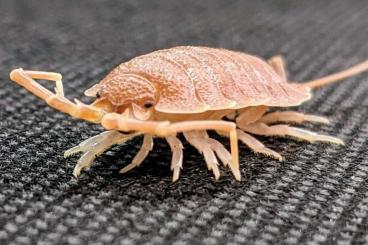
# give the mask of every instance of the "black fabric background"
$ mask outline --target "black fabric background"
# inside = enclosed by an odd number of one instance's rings
[[[368,1],[289,1],[285,0],[273,1],[115,1],[14,1],[0,0],[0,244],[139,244],[368,244],[368,159],[367,150],[368,74],[363,74],[347,80],[343,83],[317,90],[313,99],[295,110],[327,116],[333,121],[331,125],[308,125],[304,127],[321,133],[335,135],[345,140],[346,147],[318,144],[308,144],[288,139],[274,138],[260,138],[265,144],[281,153],[287,159],[282,163],[252,153],[241,145],[241,172],[245,180],[239,183],[235,181],[227,169],[222,169],[222,178],[216,183],[201,157],[190,145],[185,144],[185,161],[180,180],[172,184],[169,166],[171,155],[169,148],[163,140],[157,140],[154,150],[141,167],[124,176],[117,173],[119,169],[129,163],[141,142],[141,137],[124,145],[114,147],[96,160],[91,170],[83,173],[77,180],[71,175],[78,156],[63,160],[63,151],[102,131],[101,127],[73,119],[48,107],[44,103],[9,80],[8,75],[11,69],[19,67],[63,73],[66,97],[79,98],[88,103],[83,96],[83,90],[96,83],[111,69],[121,62],[138,55],[158,49],[181,45],[202,45],[228,48],[256,54],[266,58],[279,53],[286,57],[291,81],[303,81],[334,72],[368,58]],[[227,146],[227,140],[217,137]]]

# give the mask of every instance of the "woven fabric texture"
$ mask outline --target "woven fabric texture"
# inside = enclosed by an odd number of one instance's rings
[[[283,163],[255,154],[241,144],[240,151],[242,182],[235,181],[227,168],[222,168],[222,178],[217,182],[206,168],[202,156],[192,147],[185,142],[184,165],[180,180],[172,184],[170,167],[171,153],[167,143],[156,138],[154,150],[140,167],[123,176],[117,171],[130,162],[140,145],[142,137],[115,147],[96,159],[92,168],[77,179],[71,175],[79,156],[63,159],[63,151],[104,130],[100,126],[73,119],[48,107],[45,103],[9,80],[8,75],[11,69],[19,67],[60,72],[63,76],[66,97],[89,102],[83,95],[84,90],[97,82],[118,64],[131,58],[154,50],[180,45],[201,45],[227,48],[255,54],[267,58],[277,54],[283,54],[288,62],[288,69],[291,81],[303,81],[325,75],[348,67],[368,58],[368,4],[365,0],[305,1],[280,0],[252,1],[195,1],[82,0],[78,1],[16,1],[0,0],[0,226],[0,244],[246,244],[368,244],[368,154],[368,74],[362,74],[335,85],[320,89],[315,92],[313,99],[294,110],[326,116],[331,119],[331,125],[306,125],[302,127],[321,133],[341,137],[346,143],[345,147],[322,144],[309,144],[289,139],[259,137],[266,145],[282,154],[286,158]],[[228,147],[229,140],[213,135]],[[51,89],[53,84],[45,81],[44,85]]]

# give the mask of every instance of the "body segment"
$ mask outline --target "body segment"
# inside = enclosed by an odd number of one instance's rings
[[[101,87],[115,77],[126,76],[126,74],[135,74],[141,76],[150,81],[159,93],[159,97],[154,109],[158,111],[169,113],[200,113],[208,110],[239,109],[244,107],[261,105],[286,107],[299,104],[309,99],[311,95],[309,88],[299,84],[289,84],[281,78],[269,64],[254,56],[228,50],[203,47],[176,47],[169,49],[156,51],[133,59],[120,65],[116,68],[100,82]]]

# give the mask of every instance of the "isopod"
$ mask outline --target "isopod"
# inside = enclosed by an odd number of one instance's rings
[[[312,122],[317,123],[329,123],[328,119],[318,116],[304,114],[292,111],[276,111],[268,112],[269,108],[297,106],[310,99],[314,88],[320,87],[368,70],[368,60],[341,72],[304,83],[288,83],[284,60],[280,55],[265,61],[255,56],[230,50],[205,47],[183,46],[157,51],[137,57],[119,65],[97,84],[85,91],[85,95],[97,98],[90,106],[77,100],[73,103],[64,96],[62,77],[59,73],[15,69],[10,74],[11,79],[45,101],[50,106],[73,117],[102,125],[107,131],[86,140],[65,152],[65,157],[81,152],[83,154],[74,168],[73,174],[77,177],[83,169],[89,169],[94,159],[113,145],[123,143],[139,135],[143,135],[143,144],[131,163],[119,171],[124,173],[140,165],[152,149],[154,136],[166,138],[172,152],[171,168],[174,182],[178,179],[183,163],[183,146],[180,140],[176,137],[177,133],[183,133],[185,139],[203,155],[208,169],[212,171],[216,180],[220,177],[219,162],[229,167],[236,180],[241,181],[238,154],[238,139],[256,153],[264,154],[279,160],[283,159],[280,154],[268,148],[255,138],[255,135],[272,136],[288,136],[312,142],[318,141],[343,144],[342,140],[331,136],[323,135],[288,125],[288,123]],[[230,152],[220,142],[208,136],[207,130],[213,130],[223,136],[230,138]],[[54,94],[33,79],[41,79],[54,81],[56,85]]]

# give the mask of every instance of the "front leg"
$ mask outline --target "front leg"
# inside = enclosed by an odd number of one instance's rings
[[[141,133],[130,134],[126,135],[121,133],[117,131],[107,131],[95,136],[90,138],[84,141],[78,145],[64,152],[64,157],[68,157],[75,154],[80,152],[84,153],[80,158],[77,163],[73,171],[73,175],[77,178],[80,174],[81,170],[85,169],[89,169],[93,161],[100,155],[112,146],[116,144],[120,144],[129,140],[139,135]]]

